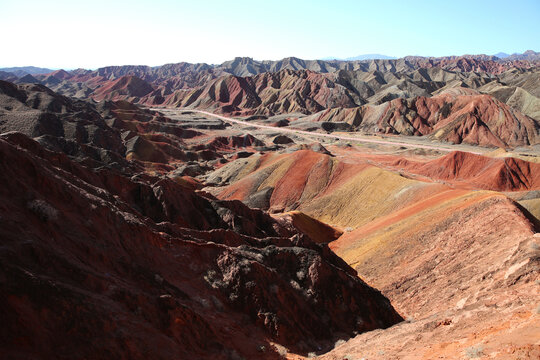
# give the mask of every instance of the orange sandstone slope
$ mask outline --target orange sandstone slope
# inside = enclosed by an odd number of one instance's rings
[[[540,164],[528,162],[523,160],[510,157],[504,158],[494,158],[463,152],[456,151],[437,159],[423,162],[400,159],[392,162],[388,165],[394,168],[407,171],[409,173],[421,175],[436,180],[449,181],[453,183],[466,184],[471,187],[499,191],[540,190]]]
[[[537,341],[540,330],[537,299],[540,275],[540,242],[535,233],[535,227],[514,202],[496,192],[479,191],[472,193],[461,190],[460,194],[425,199],[424,206],[416,204],[351,231],[331,244],[331,248],[358,271],[371,285],[378,286],[404,316],[410,319],[408,324],[394,327],[386,332],[357,337],[322,358],[329,359],[341,359],[343,355],[378,359],[394,358],[407,359],[461,359],[476,351],[486,356],[505,359],[538,358],[540,347]]]
[[[266,189],[267,206],[274,211],[297,210],[319,220],[341,228],[345,233],[329,246],[372,285],[380,289],[410,321],[385,330],[360,335],[321,357],[325,359],[360,358],[365,357],[380,359],[394,358],[427,359],[440,357],[450,359],[466,357],[469,352],[477,351],[497,357],[512,359],[515,354],[524,358],[533,358],[540,350],[536,340],[540,329],[536,312],[540,261],[539,240],[536,236],[535,220],[513,201],[500,192],[477,189],[489,186],[498,190],[521,190],[526,183],[529,189],[537,189],[538,169],[532,164],[510,160],[494,159],[456,152],[441,158],[422,163],[400,160],[390,156],[369,155],[336,159],[329,156],[307,151],[298,151],[291,154],[276,154],[244,159],[238,162],[241,166],[229,164],[217,172],[229,183],[217,196],[246,200]],[[402,177],[394,172],[397,166],[403,174],[417,170],[425,181]],[[514,173],[520,181],[509,181]]]
[[[411,322],[391,329],[387,332],[360,336],[323,358],[337,359],[341,356],[354,356],[384,359],[389,358],[445,358],[452,359],[466,357],[468,353],[478,350],[496,357],[512,359],[518,354],[524,358],[534,358],[540,354],[540,345],[535,344],[540,328],[536,312],[540,263],[539,241],[535,236],[535,221],[510,199],[495,191],[471,191],[475,184],[490,185],[506,191],[514,183],[507,181],[516,170],[503,161],[459,153],[454,153],[422,165],[433,174],[450,181],[462,181],[467,183],[466,188],[451,188],[424,198],[347,232],[329,246],[341,257],[358,271],[368,283],[378,287]],[[531,169],[518,172],[524,182],[537,189],[538,168],[524,162],[519,169]],[[475,167],[480,174],[477,178],[473,176]],[[487,181],[491,176],[495,179],[491,183]],[[430,175],[429,171],[424,171],[423,176]]]
[[[432,195],[447,191],[449,187],[443,184],[422,182],[406,178],[396,173],[374,166],[372,159],[352,158],[347,161],[308,150],[302,150],[287,154],[268,154],[261,156],[257,155],[230,163],[208,176],[207,182],[221,184],[230,183],[226,186],[212,190],[219,198],[241,200],[249,204],[257,199],[260,208],[267,208],[273,212],[297,210],[326,223],[344,229],[349,227],[355,228]]]

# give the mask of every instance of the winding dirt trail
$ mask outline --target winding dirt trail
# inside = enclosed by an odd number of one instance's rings
[[[403,146],[403,147],[451,152],[456,150],[456,148],[432,145],[416,144],[399,141],[395,141],[372,139],[361,137],[357,137],[345,136],[337,134],[324,134],[300,130],[276,127],[249,122],[236,119],[224,116],[201,110],[189,109],[179,109],[175,108],[174,110],[183,111],[188,111],[202,114],[222,120],[231,123],[243,126],[261,128],[283,133],[316,137],[332,138],[346,141],[350,141],[362,143],[369,143],[385,145]],[[469,151],[460,149],[460,151],[468,152],[481,155],[482,152]],[[154,109],[159,111],[164,109]],[[170,111],[174,109],[166,109]]]

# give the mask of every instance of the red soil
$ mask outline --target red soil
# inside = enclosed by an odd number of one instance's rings
[[[135,76],[124,76],[115,80],[106,82],[96,89],[92,96],[95,100],[100,101],[105,99],[108,100],[135,100],[148,94],[154,90],[150,84]]]
[[[540,189],[540,164],[528,162],[520,159],[512,158],[494,158],[463,152],[455,151],[441,158],[425,162],[412,161],[404,159],[399,159],[389,164],[393,167],[402,169],[410,173],[417,174],[436,180],[443,180],[459,184],[467,184],[476,188],[500,191],[515,191]]]

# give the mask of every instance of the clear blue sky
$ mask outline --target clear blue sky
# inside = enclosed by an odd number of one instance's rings
[[[522,52],[528,49],[540,51],[540,0],[498,0],[416,1],[290,0],[189,1],[157,0],[148,1],[100,0],[89,1],[65,0],[0,0],[0,27],[2,51],[0,67],[33,65],[54,68],[94,68],[107,65],[137,64],[156,65],[179,61],[217,63],[239,56],[248,56],[258,59],[279,59],[290,56],[311,59],[329,57],[349,57],[361,54],[376,53],[399,57],[407,55],[435,56],[506,52]]]

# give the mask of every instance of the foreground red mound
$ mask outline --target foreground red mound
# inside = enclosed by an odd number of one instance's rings
[[[0,349],[3,358],[76,358],[183,359],[280,358],[273,341],[301,353],[325,349],[340,337],[348,337],[358,332],[389,326],[401,320],[386,298],[359,279],[354,271],[328,249],[282,227],[265,213],[247,208],[238,201],[221,201],[202,196],[172,181],[141,174],[131,177],[105,166],[94,170],[70,160],[66,155],[46,150],[36,142],[19,133],[10,133],[0,137],[0,183],[0,236],[2,243],[0,254]]]

